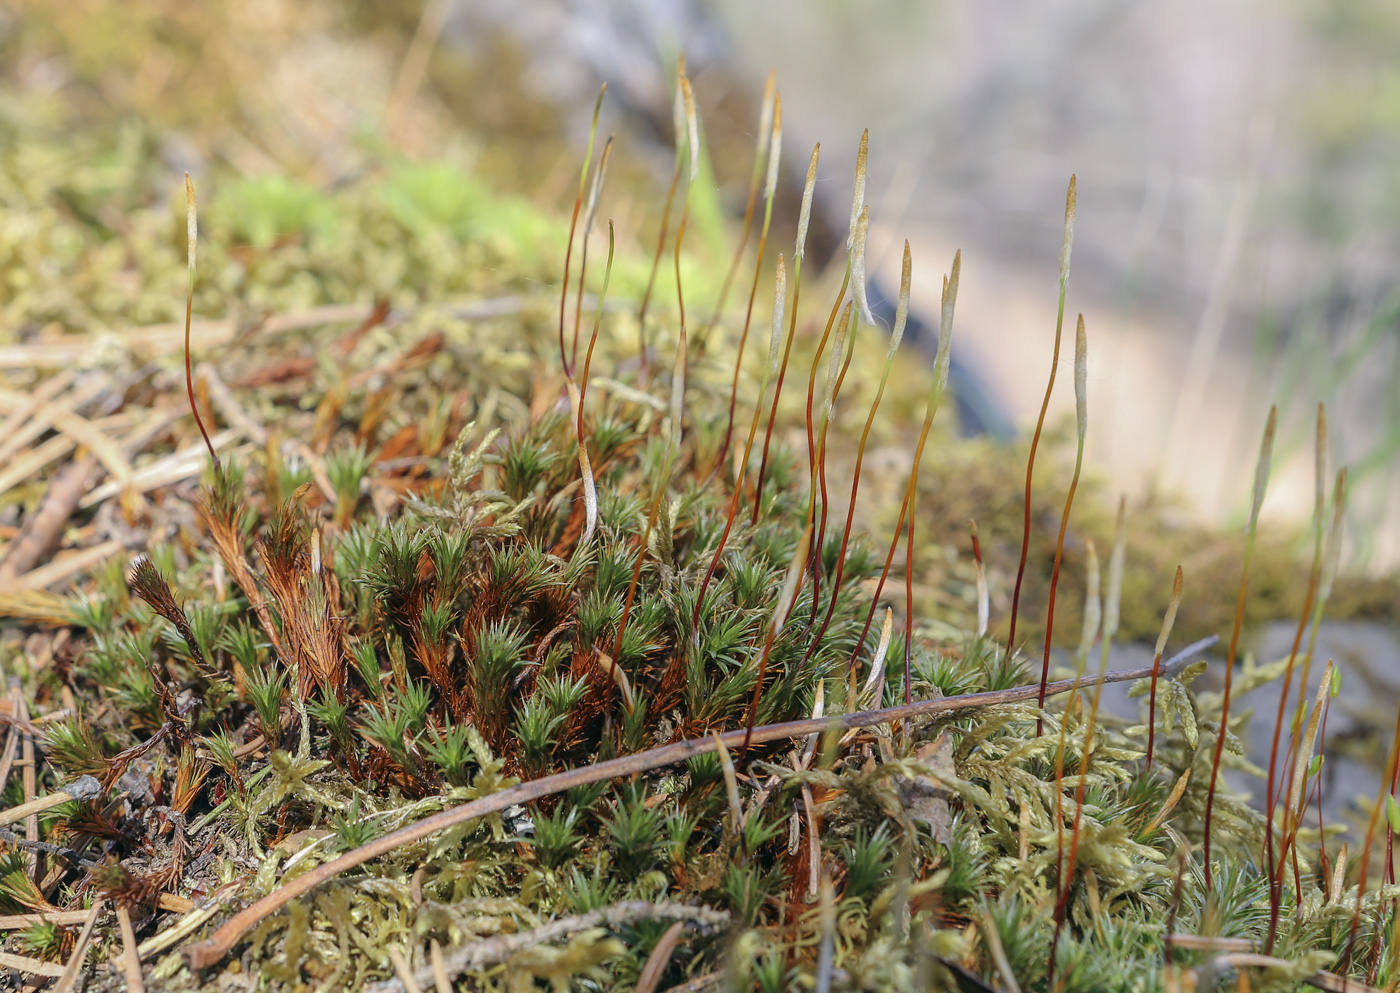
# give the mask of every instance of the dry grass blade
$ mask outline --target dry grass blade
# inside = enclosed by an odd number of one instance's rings
[[[429,944],[430,962],[436,993],[452,993],[453,987],[447,973],[440,942],[435,938],[431,938]]]
[[[13,970],[14,976],[25,975],[34,975],[49,978],[62,978],[66,969],[61,965],[32,957],[0,951],[0,966],[7,970]]]
[[[745,818],[739,790],[735,766],[729,750],[718,733],[713,733],[715,747],[725,785],[730,814],[730,829],[736,836],[743,832]]]
[[[144,993],[145,988],[140,960],[137,951],[137,945],[128,908],[123,904],[117,904],[117,915],[122,945],[122,960],[128,993]]]
[[[75,988],[82,971],[91,937],[97,921],[104,907],[104,901],[99,898],[88,912],[82,928],[70,954],[69,959],[51,993],[70,993]]]
[[[385,950],[391,962],[395,972],[406,993],[423,993],[422,988],[415,979],[411,966],[401,950],[396,945],[389,945]]]
[[[670,961],[684,928],[684,921],[676,921],[668,927],[649,955],[638,977],[634,993],[654,993],[666,968]]]
[[[93,800],[102,794],[101,784],[94,777],[86,775],[80,777],[64,789],[54,791],[42,797],[36,797],[24,803],[16,805],[0,812],[0,827],[33,817],[44,811],[59,805],[76,800]]]
[[[91,570],[107,560],[128,552],[126,546],[120,541],[113,539],[97,545],[58,555],[46,564],[21,575],[11,583],[8,592],[12,596],[23,596],[22,591],[37,592],[62,583]],[[68,617],[54,622],[52,612],[48,610],[47,601],[37,600],[28,602],[26,612],[16,612],[13,616],[32,617],[54,623],[68,623]],[[13,604],[17,608],[25,604],[22,600]],[[6,609],[0,604],[0,613]]]

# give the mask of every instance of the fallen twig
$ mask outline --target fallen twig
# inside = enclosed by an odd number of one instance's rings
[[[89,455],[67,465],[54,476],[38,510],[26,523],[24,531],[10,546],[4,561],[0,563],[0,586],[8,585],[35,566],[46,553],[56,546],[67,522],[85,495],[97,466],[96,458]]]
[[[445,829],[578,786],[636,774],[714,751],[721,740],[726,747],[740,746],[746,739],[746,729],[683,741],[530,781],[440,812],[392,832],[309,871],[259,899],[222,925],[210,938],[185,948],[184,956],[192,969],[203,969],[222,959],[249,929],[296,898],[348,870]],[[867,727],[915,717],[1025,701],[1038,697],[1038,685],[945,697],[876,710],[795,721],[751,728],[751,745],[858,727]],[[1161,667],[1160,673],[1169,677],[1180,671],[1192,657],[1214,645],[1219,637],[1211,636],[1187,647]],[[1107,673],[1103,678],[1105,683],[1150,678],[1152,665]],[[1094,682],[1096,677],[1065,680],[1045,686],[1046,694],[1058,694]]]
[[[26,956],[0,951],[0,967],[7,969],[12,969],[19,973],[36,975],[51,978],[61,977],[64,973],[64,967],[60,964]]]
[[[9,930],[26,929],[38,924],[47,923],[63,926],[84,923],[90,915],[88,910],[71,911],[41,912],[25,914],[0,916],[0,930]]]
[[[140,961],[137,951],[137,945],[128,908],[124,905],[118,904],[117,911],[119,929],[122,941],[122,951],[121,955],[129,993],[144,993],[145,988]]]
[[[67,964],[50,993],[70,993],[75,987],[85,961],[89,942],[97,920],[103,910],[104,902],[100,897],[87,914],[86,920],[76,942]]]
[[[11,824],[37,814],[56,805],[73,800],[92,800],[102,793],[100,782],[90,775],[83,775],[63,789],[0,812],[0,826]]]
[[[123,542],[113,539],[97,545],[71,551],[55,558],[51,561],[18,577],[9,592],[26,591],[30,592],[43,590],[66,580],[74,575],[88,571],[103,561],[127,550]]]

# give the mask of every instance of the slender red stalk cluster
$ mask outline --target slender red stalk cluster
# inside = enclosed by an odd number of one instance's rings
[[[565,317],[573,248],[578,219],[584,202],[584,191],[588,172],[591,161],[598,119],[603,98],[606,92],[606,84],[602,84],[595,105],[586,154],[581,172],[578,191],[572,213],[564,266],[564,273],[562,282],[558,331],[558,343],[562,367],[567,375],[572,374],[572,365],[565,344]]]
[[[1064,231],[1059,266],[1059,291],[1057,315],[1051,366],[1047,387],[1029,449],[1023,504],[1023,537],[1017,574],[1012,599],[1008,640],[1008,654],[1014,652],[1020,597],[1027,563],[1031,526],[1031,493],[1035,460],[1057,374],[1062,334],[1065,301],[1069,277],[1077,196],[1077,177],[1072,175],[1069,182],[1066,200]]]
[[[1237,599],[1234,621],[1226,661],[1219,731],[1215,748],[1204,816],[1203,835],[1203,857],[1205,881],[1208,889],[1212,886],[1213,872],[1210,859],[1214,799],[1217,786],[1220,764],[1229,724],[1229,711],[1233,671],[1243,620],[1259,514],[1267,485],[1271,462],[1272,448],[1277,422],[1277,408],[1272,406],[1266,425],[1256,468],[1254,488],[1246,542],[1245,556]]]
[[[1315,467],[1315,503],[1313,519],[1314,543],[1313,556],[1306,596],[1288,658],[1277,711],[1266,784],[1266,826],[1263,858],[1270,884],[1270,925],[1265,947],[1265,954],[1272,954],[1281,907],[1282,877],[1275,869],[1274,820],[1275,815],[1277,763],[1284,718],[1291,690],[1294,670],[1321,576],[1324,532],[1325,528],[1327,432],[1325,407],[1319,403],[1317,416]],[[1300,686],[1300,701],[1306,692],[1306,684]]]

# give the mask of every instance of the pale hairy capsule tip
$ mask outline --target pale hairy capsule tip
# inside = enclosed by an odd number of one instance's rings
[[[768,168],[765,189],[765,198],[771,204],[775,195],[779,176],[782,142],[782,113],[781,94],[775,94],[769,153]]]
[[[1173,628],[1176,616],[1182,597],[1184,585],[1184,572],[1182,567],[1178,565],[1169,602],[1155,647],[1155,657],[1160,659]]]
[[[673,128],[675,140],[677,160],[682,155],[687,132],[686,126],[685,105],[683,92],[682,81],[685,77],[685,59],[683,53],[678,60],[676,74],[676,83],[673,101]]]
[[[187,250],[188,266],[192,272],[196,267],[197,239],[197,210],[195,190],[190,175],[186,171],[185,176],[185,183],[187,199]]]
[[[912,261],[909,243],[906,239],[904,246],[901,281],[894,327],[892,331],[886,361],[892,361],[901,342],[906,327],[908,314],[912,272]]]
[[[1077,177],[1072,174],[1069,183],[1067,194],[1063,242],[1059,260],[1060,280],[1062,284],[1066,282],[1069,274],[1077,201]]]
[[[699,178],[699,142],[698,117],[695,106],[691,85],[688,77],[681,75],[681,87],[683,95],[689,147],[690,182],[694,183]]]
[[[828,375],[823,403],[823,416],[829,420],[831,418],[836,384],[840,376],[848,332],[851,326],[853,307],[852,302],[848,301],[838,322],[829,364]]]
[[[820,148],[820,142],[814,146],[810,160],[805,181],[797,231],[795,259],[802,259],[805,255],[805,244],[808,233],[817,172]]]
[[[868,206],[862,208],[856,227],[851,259],[851,281],[855,297],[859,307],[860,318],[869,326],[875,323],[868,304],[866,281],[866,249],[869,219]]]
[[[756,155],[762,155],[768,145],[773,117],[776,97],[776,69],[770,69],[765,83],[756,140]]]
[[[779,360],[779,347],[781,342],[784,322],[786,282],[786,270],[784,256],[780,253],[778,257],[775,281],[774,301],[768,365],[764,375],[764,383],[776,373]]]
[[[942,307],[938,348],[936,353],[935,366],[937,388],[941,391],[946,385],[949,373],[951,344],[954,314],[960,278],[961,258],[961,249],[955,253],[950,275],[944,278],[942,298]]]
[[[867,127],[863,133],[858,150],[855,181],[847,245],[848,252],[854,247],[856,235],[856,228],[861,211],[865,205],[866,176],[869,132]]]
[[[1076,404],[1076,418],[1078,437],[1081,443],[1085,437],[1087,430],[1087,337],[1083,315],[1080,314],[1077,321],[1076,334],[1074,377]]]

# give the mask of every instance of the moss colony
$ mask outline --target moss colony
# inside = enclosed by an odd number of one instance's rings
[[[1217,545],[1202,568],[1205,607],[1169,593],[1178,545],[1148,534],[1137,552],[1092,485],[1042,453],[1039,473],[1010,453],[948,440],[936,422],[952,347],[960,259],[946,275],[939,353],[931,370],[896,369],[911,265],[893,333],[874,327],[864,299],[864,161],[858,164],[844,281],[803,283],[804,213],[793,254],[759,256],[748,319],[707,320],[715,299],[750,297],[749,275],[684,251],[699,131],[685,74],[678,75],[676,180],[654,257],[604,242],[606,146],[584,164],[571,229],[441,166],[399,164],[332,197],[276,176],[219,187],[206,209],[213,235],[188,248],[195,313],[229,312],[228,322],[194,321],[190,399],[221,452],[204,455],[176,357],[183,326],[45,336],[19,344],[44,372],[7,412],[18,427],[48,418],[14,453],[52,427],[55,395],[122,442],[114,456],[81,442],[125,483],[98,500],[83,485],[73,548],[141,547],[81,575],[72,594],[4,593],[6,670],[17,677],[6,718],[0,914],[16,915],[2,984],[83,976],[88,989],[484,989],[1149,990],[1342,987],[1340,974],[1386,989],[1400,981],[1393,878],[1369,879],[1391,855],[1380,803],[1362,854],[1322,850],[1316,822],[1304,824],[1333,669],[1313,700],[1307,640],[1289,660],[1241,667],[1223,693],[1196,691],[1199,651],[1138,674],[1139,720],[1100,713],[1097,681],[1050,693],[1048,599],[1078,670],[1102,671],[1115,635],[1155,636],[1165,603],[1192,637],[1217,628],[1237,654],[1239,567],[1305,618],[1315,618],[1332,586],[1337,529],[1320,525],[1311,583],[1269,534]],[[29,168],[11,151],[6,181],[52,211],[4,237],[13,323],[96,326],[179,318],[185,224],[167,205],[121,205],[152,150],[136,135],[77,170]],[[1283,674],[1309,688],[1282,747],[1268,819],[1226,789],[1219,768],[1245,769],[1230,698]],[[744,245],[767,241],[780,152],[781,111],[766,101]],[[73,444],[14,481],[12,531],[27,535],[63,492],[36,474]],[[1085,432],[1084,326],[1062,334]],[[991,611],[1018,614],[1023,643],[987,631]],[[1062,322],[1074,210],[1071,187],[1060,275]],[[560,246],[569,280],[547,299],[532,287],[557,278]],[[48,374],[81,356],[95,372]]]

